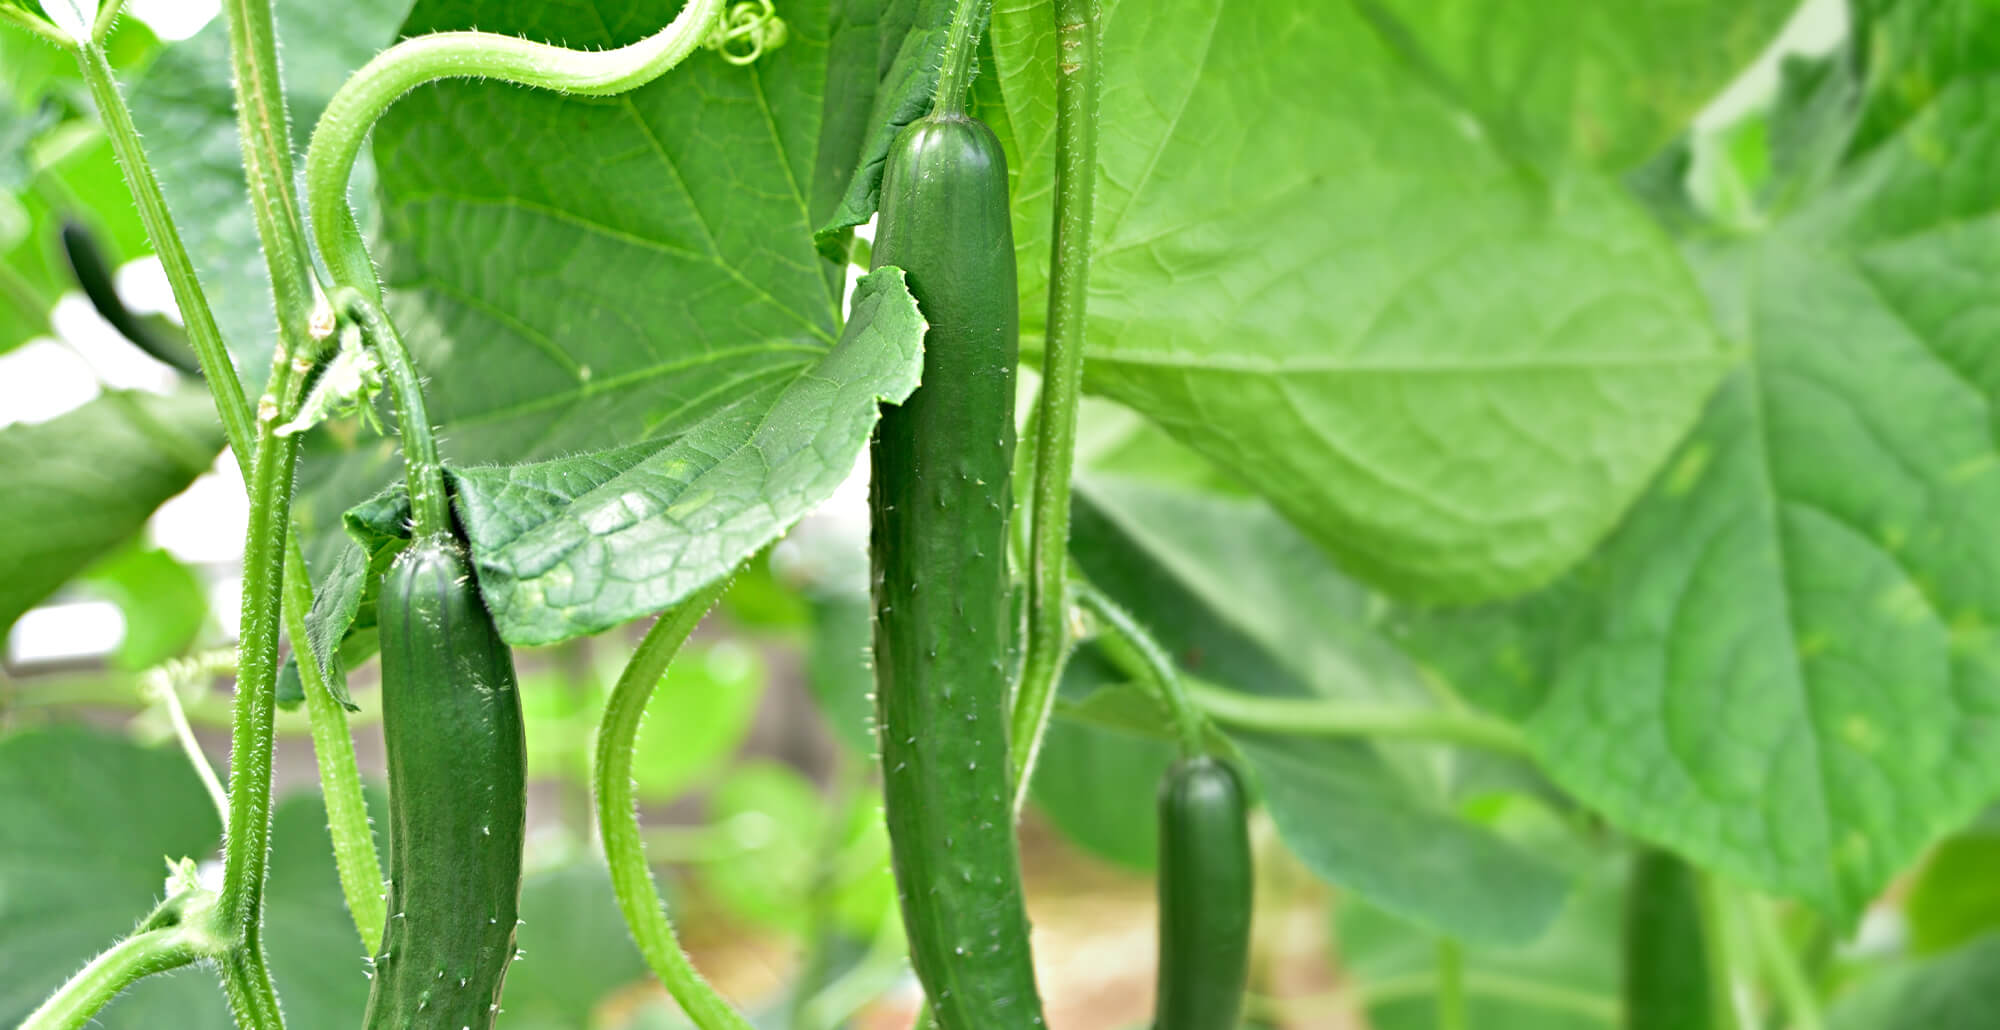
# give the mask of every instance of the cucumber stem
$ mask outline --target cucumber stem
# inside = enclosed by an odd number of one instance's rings
[[[352,287],[340,289],[334,300],[338,309],[360,325],[365,340],[381,362],[395,402],[411,511],[413,538],[417,542],[450,538],[452,531],[442,467],[419,376],[407,348],[388,316],[371,297]]]
[[[943,55],[940,76],[933,95],[932,113],[940,115],[964,115],[979,36],[990,12],[992,0],[958,0],[954,7]]]
[[[1099,639],[1099,643],[1113,662],[1129,674],[1147,682],[1172,719],[1183,755],[1191,758],[1206,752],[1207,724],[1201,709],[1194,703],[1173,660],[1132,615],[1090,584],[1078,581],[1071,586],[1078,604],[1093,615],[1110,634]]]

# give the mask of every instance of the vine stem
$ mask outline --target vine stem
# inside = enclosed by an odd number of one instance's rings
[[[1437,989],[1436,1000],[1438,1030],[1467,1030],[1467,1021],[1464,984],[1464,958],[1461,946],[1452,938],[1440,937],[1436,944]]]
[[[97,956],[22,1022],[18,1030],[76,1030],[87,1025],[98,1011],[121,991],[145,976],[185,966],[205,956],[198,935],[188,927],[174,926],[133,933]]]
[[[40,16],[24,9],[0,4],[0,22],[12,24],[27,31],[48,43],[64,50],[74,49],[74,43],[68,35]]]
[[[1189,694],[1212,720],[1248,729],[1312,736],[1424,739],[1463,745],[1520,757],[1532,757],[1530,747],[1518,729],[1503,721],[1469,712],[1439,709],[1342,702],[1318,698],[1283,698],[1246,694],[1189,677],[1185,678]]]
[[[382,889],[384,879],[366,805],[347,712],[334,697],[309,646],[294,645],[297,660],[338,875],[349,912],[364,950],[371,955],[380,947],[386,924],[386,903]],[[311,585],[302,553],[295,542],[286,552],[284,613],[288,638],[295,642],[309,640],[303,614],[311,607]]]
[[[334,301],[342,314],[357,320],[368,343],[383,364],[396,406],[415,541],[446,539],[452,532],[442,466],[416,368],[405,344],[385,312],[372,298],[358,289],[341,288]]]
[[[702,43],[723,10],[724,0],[689,0],[679,15],[659,32],[633,44],[605,51],[579,51],[497,34],[473,31],[432,33],[407,39],[379,54],[347,80],[331,99],[314,129],[306,160],[306,193],[315,240],[335,285],[357,288],[378,305],[381,299],[380,285],[347,199],[348,183],[365,138],[377,120],[398,99],[419,86],[446,78],[475,77],[580,95],[614,95],[642,86],[682,61]]]
[[[1699,907],[1704,938],[1708,948],[1711,1025],[1718,1030],[1744,1030],[1755,1025],[1739,998],[1736,986],[1743,978],[1745,959],[1740,946],[1740,928],[1734,917],[1740,910],[1741,899],[1722,879],[1697,869],[1699,886]]]
[[[261,940],[261,904],[269,841],[270,783],[277,662],[280,581],[297,444],[271,434],[274,420],[252,427],[239,392],[236,407],[217,403],[231,443],[255,441],[250,467],[251,501],[245,550],[243,600],[232,746],[223,887],[215,915],[237,943],[222,966],[225,986],[240,1024],[262,1028],[282,1026]],[[166,271],[205,370],[214,362],[233,368],[151,169],[139,145],[137,132],[102,48],[87,40],[72,48],[112,145]],[[280,378],[289,364],[281,347],[274,365]],[[219,396],[228,393],[225,382],[211,384]]]
[[[101,4],[93,21],[91,29],[91,36],[93,44],[101,46],[108,38],[115,21],[124,8],[125,0],[101,0]]]
[[[256,432],[251,407],[132,120],[100,47],[74,47],[143,224],[160,258],[229,443],[247,483],[252,481]],[[272,230],[276,235],[261,238],[275,290],[289,280],[285,268],[306,269],[305,287],[285,293],[293,306],[279,308],[281,340],[300,341],[298,329],[312,317],[295,306],[310,288],[303,238],[296,228],[297,206],[291,190],[290,151],[276,69],[274,28],[267,0],[231,0],[222,7],[232,38],[232,52],[251,49],[269,55],[251,62],[263,72],[235,75],[244,139],[265,141],[245,149],[245,166],[260,231]],[[373,950],[385,918],[380,894],[381,872],[369,827],[345,712],[330,697],[315,662],[300,663],[342,888],[367,947]],[[304,619],[313,599],[299,542],[288,532],[285,541],[285,596],[282,606],[287,634],[295,641],[307,640]],[[276,207],[282,214],[265,218],[264,207]],[[267,113],[251,120],[252,109]]]
[[[634,742],[647,702],[678,650],[727,587],[727,576],[664,612],[648,631],[621,674],[608,701],[597,735],[593,771],[593,785],[600,831],[616,898],[638,947],[662,983],[699,1030],[751,1030],[751,1024],[700,975],[681,948],[647,863],[631,777]]]
[[[1073,583],[1072,589],[1079,605],[1092,614],[1111,633],[1098,641],[1113,663],[1128,674],[1148,681],[1172,718],[1184,757],[1198,755],[1206,750],[1207,726],[1203,713],[1190,696],[1178,669],[1165,651],[1133,616],[1092,585],[1080,581]]]
[[[177,740],[186,758],[203,783],[216,807],[219,817],[226,820],[228,815],[228,803],[226,791],[196,738],[179,698],[177,682],[167,669],[159,669],[148,676],[157,700],[165,711]]]
[[[247,181],[283,345],[294,354],[305,354],[311,347],[318,294],[295,189],[291,136],[278,53],[275,21],[269,0],[223,0],[222,11],[229,37],[239,133]],[[284,550],[281,606],[286,634],[294,642],[338,874],[350,913],[365,950],[371,953],[379,946],[386,920],[382,870],[368,818],[348,717],[329,690],[315,656],[310,654],[305,616],[312,603],[312,586],[295,532]],[[239,386],[224,392],[208,359],[201,362],[219,398],[227,391],[240,403],[246,399]]]
[[[939,79],[933,94],[933,113],[964,115],[979,35],[990,14],[992,0],[957,0],[948,30]]]
[[[1768,901],[1754,897],[1744,897],[1738,910],[1742,912],[1754,944],[1790,1017],[1790,1030],[1824,1030],[1826,1020],[1813,988],[1795,953],[1785,940]]]
[[[1055,689],[1072,644],[1066,617],[1067,553],[1078,402],[1080,397],[1094,198],[1098,76],[1098,26],[1095,0],[1055,0],[1060,59],[1057,86],[1057,139],[1054,216],[1047,323],[1040,391],[1034,425],[1036,435],[1029,544],[1026,653],[1010,727],[1011,763],[1020,784],[1028,784],[1055,700]],[[958,15],[981,0],[964,0]],[[970,43],[958,55],[969,62]],[[953,50],[947,42],[947,75]],[[960,20],[955,17],[952,30],[956,39]]]

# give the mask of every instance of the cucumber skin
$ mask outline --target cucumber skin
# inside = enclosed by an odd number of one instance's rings
[[[1710,980],[1710,946],[1702,918],[1701,886],[1698,873],[1676,855],[1648,847],[1635,855],[1626,897],[1623,958],[1624,1030],[1708,1030],[1715,1025],[1718,987]]]
[[[942,1030],[1004,1030],[1044,1026],[1033,970],[1013,827],[1006,726],[1011,621],[1006,563],[1018,343],[1016,284],[1004,156],[991,130],[964,115],[932,115],[910,125],[894,140],[887,159],[872,267],[902,267],[927,324],[922,385],[901,405],[885,408],[871,446],[871,529],[878,720],[891,851],[913,964]]]
[[[1237,1028],[1247,983],[1254,894],[1254,868],[1247,823],[1248,801],[1242,782],[1227,761],[1202,756],[1177,761],[1164,776],[1159,797],[1160,837],[1158,879],[1159,929],[1155,1030],[1233,1030]]]
[[[514,955],[525,821],[525,748],[517,684],[511,656],[478,592],[462,545],[454,539],[413,543],[385,573],[379,600],[383,720],[390,779],[390,916],[375,966],[364,1026],[370,1030],[492,1028],[505,974]]]

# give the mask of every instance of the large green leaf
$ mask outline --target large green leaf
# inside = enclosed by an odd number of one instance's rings
[[[100,557],[138,533],[157,507],[210,467],[223,439],[204,392],[188,390],[168,397],[136,392],[112,391],[61,417],[36,425],[18,424],[0,429],[0,629],[11,625],[20,615]]]
[[[448,82],[421,89],[397,104],[374,133],[386,247],[378,251],[397,319],[428,376],[432,416],[443,423],[448,456],[462,463],[523,461],[675,433],[722,406],[797,377],[837,340],[839,288],[813,246],[809,201],[826,73],[827,21],[825,0],[787,0],[788,43],[743,68],[701,51],[654,83],[620,97],[576,98],[479,82]],[[671,16],[670,6],[636,0],[495,5],[467,0],[425,0],[412,12],[405,33],[476,26],[586,48],[628,43],[653,33]]]
[[[219,17],[193,37],[169,48],[130,91],[133,117],[240,376],[252,391],[265,380],[276,333],[272,301],[242,166],[243,156],[238,134],[226,26]],[[354,0],[333,4],[310,0],[277,0],[273,5],[283,57],[282,68],[293,145],[301,154],[320,112],[346,77],[392,41],[411,0]]]
[[[1940,87],[1934,102],[1761,238],[1691,252],[1754,344],[1751,362],[1731,376],[1666,472],[1598,556],[1545,596],[1507,610],[1437,621],[1408,640],[1468,694],[1485,697],[1502,687],[1515,711],[1532,713],[1531,733],[1546,766],[1563,786],[1627,829],[1731,875],[1804,900],[1837,920],[1848,920],[1931,840],[1961,825],[2000,788],[2000,758],[1987,745],[2000,711],[2000,542],[1988,525],[2000,505],[2000,451],[1995,435],[2000,366],[1991,343],[1993,275],[2000,271],[2000,189],[1973,168],[2000,140],[1991,112],[2000,87],[1981,77]]]
[[[1669,9],[1597,3],[1321,5],[1308,16],[1293,6],[1225,0],[1177,0],[1135,8],[1106,4],[1096,226],[1092,250],[1087,386],[1131,405],[1262,493],[1356,573],[1404,595],[1460,601],[1514,594],[1549,580],[1601,540],[1691,423],[1729,359],[1711,326],[1705,302],[1665,236],[1608,175],[1576,159],[1622,160],[1681,126],[1776,24],[1787,4],[1680,3]],[[1048,4],[1002,3],[994,15],[995,47],[1012,135],[1024,343],[1041,332],[1049,237],[1056,44]],[[1580,22],[1593,26],[1586,43],[1551,45]]]

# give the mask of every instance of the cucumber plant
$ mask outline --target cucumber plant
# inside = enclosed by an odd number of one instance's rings
[[[0,0],[0,395],[14,386],[12,347],[66,327],[56,303],[71,288],[196,402],[200,375],[249,496],[234,660],[170,663],[143,696],[201,767],[204,726],[230,734],[221,838],[146,836],[152,782],[98,792],[127,819],[69,817],[68,793],[31,780],[61,739],[35,726],[45,711],[121,701],[126,670],[8,669],[0,697],[0,929],[24,897],[128,933],[93,958],[0,932],[0,965],[34,982],[0,994],[0,1021],[40,1029],[139,1019],[152,973],[203,964],[223,989],[150,1022],[454,1027],[579,1024],[669,1003],[701,1030],[909,1019],[948,1030],[1140,1023],[1171,1030],[1248,1025],[1890,1027],[1980,1010],[2000,928],[1976,882],[2000,765],[1981,758],[2000,690],[1990,625],[2000,618],[2000,469],[1983,324],[2000,189],[1962,171],[1994,130],[1981,99],[2000,12],[1924,0],[1690,1],[1666,9],[1576,1],[1290,5],[1092,0],[495,0],[231,0],[194,40],[161,44],[119,0]],[[138,640],[147,634],[146,561],[102,561],[215,455],[192,405],[111,389],[49,426],[1,425],[0,611],[109,589]],[[840,819],[797,830],[817,797],[798,775],[766,776],[786,823],[649,830],[641,806],[669,801],[645,749],[663,725],[728,752],[757,695],[685,712],[662,678],[717,604],[730,632],[798,651],[839,745]],[[302,930],[297,848],[273,799],[292,731],[311,738],[346,954]],[[1126,948],[1154,978],[1066,950],[1081,910],[1049,887],[1079,860],[1049,833],[1153,879]],[[781,999],[726,966],[733,949],[684,951],[662,883],[702,922],[769,876],[752,923],[805,955]],[[170,852],[167,898],[149,866],[125,898],[51,855]],[[1328,927],[1334,990],[1292,992],[1296,927]],[[140,312],[119,263],[151,248],[181,323]],[[592,906],[535,892],[548,861],[591,867]],[[388,816],[372,826],[363,782],[380,724]],[[602,918],[619,950],[533,943]],[[34,830],[132,823],[130,850]],[[652,619],[615,680],[603,657]],[[687,757],[676,783],[735,775]]]

